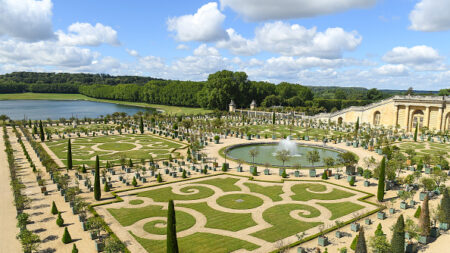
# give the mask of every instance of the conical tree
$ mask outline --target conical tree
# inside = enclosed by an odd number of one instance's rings
[[[365,239],[364,230],[362,227],[359,232],[358,240],[356,246],[355,253],[367,253],[367,248]]]
[[[420,235],[424,236],[428,236],[430,233],[430,220],[429,207],[428,203],[429,199],[428,194],[427,194],[424,199],[423,204],[422,202],[421,214],[420,214],[418,226],[419,226]]]
[[[140,120],[139,126],[140,132],[142,135],[144,132],[144,125],[142,116],[141,115]]]
[[[45,136],[43,126],[43,124],[41,120],[39,122],[39,133],[41,141],[42,142],[46,141],[45,140]]]
[[[69,234],[68,230],[66,226],[64,232],[62,239],[62,242],[65,244],[71,243],[72,241],[72,239],[70,233]]]
[[[384,198],[385,182],[385,165],[386,167],[385,161],[385,157],[383,157],[381,163],[380,167],[378,183],[377,200],[381,202]]]
[[[405,225],[403,215],[400,215],[394,227],[393,235],[391,241],[392,253],[404,253],[405,251]]]
[[[67,168],[68,170],[72,170],[73,165],[72,164],[72,158],[71,141],[69,137],[68,141],[67,152]]]
[[[359,128],[359,117],[358,117],[356,122],[355,125],[355,136],[359,135],[358,134]]]
[[[64,220],[61,216],[61,213],[58,213],[58,216],[56,220],[56,224],[60,227],[62,227],[64,224]]]
[[[96,156],[95,169],[94,187],[94,197],[97,201],[101,199],[100,176],[99,163],[99,159],[98,155]]]
[[[383,236],[384,234],[383,232],[381,223],[379,223],[375,232],[374,231],[375,236]]]
[[[421,213],[421,206],[417,206],[419,207],[417,208],[415,214],[414,212],[414,217],[417,218],[419,218]]]
[[[418,129],[418,125],[417,123],[415,130],[414,135],[413,139],[414,137],[414,142],[417,142]]]
[[[440,207],[441,218],[440,222],[450,224],[450,198],[449,194],[448,189],[445,189],[443,192],[443,196],[441,200]]]
[[[78,253],[78,248],[77,250],[76,244],[73,244],[72,253]]]
[[[59,213],[55,203],[53,200],[52,205],[51,213],[54,215],[55,215]]]
[[[167,227],[167,240],[166,238],[167,246],[167,253],[179,253],[178,246],[176,232],[176,222],[174,206],[173,200],[169,200],[168,206]]]

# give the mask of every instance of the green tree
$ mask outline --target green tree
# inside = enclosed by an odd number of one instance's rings
[[[311,150],[313,151],[308,151],[306,157],[308,161],[312,164],[312,167],[314,167],[314,163],[319,162],[320,160],[320,155],[318,151],[316,150]]]
[[[168,206],[167,227],[167,240],[166,238],[167,246],[167,253],[177,253],[179,252],[177,239],[176,232],[176,220],[173,200],[169,200]]]
[[[450,200],[449,191],[447,187],[443,192],[443,196],[440,203],[439,207],[440,209],[440,213],[439,217],[440,222],[450,224]]]
[[[417,206],[419,207],[417,208],[415,214],[414,212],[414,217],[417,218],[419,218],[421,213],[421,206]]]
[[[350,246],[350,247],[352,250],[356,250],[356,246],[358,241],[359,235],[360,234],[357,234],[352,241],[352,242]]]
[[[405,251],[405,224],[403,216],[404,215],[400,215],[394,227],[393,234],[391,241],[392,253],[404,253]]]
[[[62,242],[65,244],[71,243],[72,241],[72,239],[70,234],[66,226],[64,232],[62,239]]]
[[[290,158],[290,154],[288,150],[282,149],[284,150],[281,150],[277,151],[275,156],[277,160],[281,161],[282,163],[283,168],[285,163],[285,162],[289,160]]]
[[[22,248],[24,252],[30,253],[34,251],[37,251],[41,242],[39,236],[30,231],[26,229],[22,229],[24,230],[21,230],[17,237],[20,241],[22,245]]]
[[[95,169],[94,187],[94,196],[95,200],[99,201],[101,198],[100,178],[100,171],[99,167],[100,167],[99,157],[98,155],[96,156]]]
[[[160,183],[163,181],[162,178],[161,174],[159,173],[158,172],[157,178],[157,182]]]
[[[72,153],[71,144],[71,140],[69,137],[68,141],[67,150],[67,168],[68,170],[72,170]]]
[[[72,253],[78,253],[78,250],[76,244],[73,244]]]
[[[384,232],[383,232],[381,223],[380,222],[377,226],[377,228],[375,232],[374,231],[375,236],[383,236],[384,234]]]
[[[39,124],[39,133],[41,141],[42,142],[46,141],[45,140],[45,137],[43,125],[42,121],[40,119]]]
[[[53,200],[52,205],[51,212],[54,216],[55,215],[59,213],[55,203]]]
[[[381,163],[379,175],[378,183],[377,200],[381,202],[384,198],[385,182],[385,165],[386,167],[385,161],[385,157],[383,157]]]
[[[108,183],[109,182],[105,182],[104,187],[104,192],[109,192],[110,191],[110,187]]]
[[[367,249],[365,237],[364,233],[364,229],[362,227],[359,232],[359,234],[356,246],[355,253],[367,253]]]
[[[139,125],[140,133],[143,134],[144,132],[144,127],[143,118],[141,115]]]
[[[110,236],[105,242],[104,252],[107,253],[120,253],[124,252],[125,248],[122,242],[115,237]]]
[[[132,184],[135,188],[137,186],[137,182],[136,177],[133,177]]]
[[[417,142],[418,128],[418,124],[416,124],[416,126],[413,139],[415,143],[416,142]]]
[[[428,205],[429,198],[427,193],[423,201],[420,215],[419,220],[418,226],[420,231],[420,235],[425,236],[429,236],[430,232],[430,222],[429,203]]]
[[[358,117],[356,122],[355,125],[355,136],[358,136],[359,126],[359,117]]]
[[[254,162],[256,156],[260,153],[259,152],[256,148],[251,149],[249,150],[249,154],[252,158],[252,163],[255,164],[255,160]]]
[[[58,213],[58,216],[56,220],[56,224],[60,227],[62,227],[64,224],[64,220],[61,216],[61,213]]]

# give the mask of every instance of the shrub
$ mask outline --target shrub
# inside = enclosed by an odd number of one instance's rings
[[[325,180],[329,179],[328,178],[328,174],[327,176],[326,170],[322,175],[322,179]]]
[[[383,236],[384,234],[382,230],[382,226],[381,223],[379,223],[375,232],[374,231],[375,236]]]
[[[76,244],[73,244],[72,253],[78,253],[78,248],[77,250]]]
[[[51,213],[54,215],[55,215],[59,213],[55,203],[53,200],[52,205]]]
[[[349,185],[352,186],[356,185],[355,184],[355,177],[352,177],[350,181],[349,180]]]
[[[109,192],[110,190],[110,189],[109,185],[106,181],[104,185],[104,190],[105,192]]]
[[[137,182],[135,177],[133,177],[132,184],[135,188],[137,186]]]
[[[62,242],[65,244],[71,243],[72,241],[71,235],[70,234],[67,228],[67,226],[64,231],[63,237],[62,238]]]
[[[161,183],[163,181],[162,178],[161,174],[159,173],[158,172],[157,181],[159,183]]]
[[[182,178],[187,178],[186,171],[187,170],[183,170],[182,174]]]
[[[415,213],[414,212],[414,217],[417,218],[421,217],[420,216],[421,210],[421,206],[418,206],[418,207]]]
[[[64,221],[62,217],[61,218],[61,213],[58,213],[58,216],[56,220],[56,224],[60,227],[62,227],[64,225]]]
[[[357,234],[354,238],[351,244],[350,248],[353,250],[357,249],[356,248],[356,245],[358,241],[359,235]]]
[[[282,178],[287,178],[287,176],[286,169],[283,169],[282,176],[281,174]],[[256,172],[256,169],[255,170]]]

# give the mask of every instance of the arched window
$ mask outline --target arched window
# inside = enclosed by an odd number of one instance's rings
[[[376,125],[380,125],[381,115],[382,114],[378,111],[377,110],[374,114],[373,121],[373,125],[378,126]]]
[[[423,127],[424,115],[424,114],[422,110],[417,110],[413,112],[412,119],[411,130],[413,130],[417,127],[416,126],[420,129]]]
[[[446,124],[444,126],[444,130],[450,130],[450,113],[448,113],[445,119]]]

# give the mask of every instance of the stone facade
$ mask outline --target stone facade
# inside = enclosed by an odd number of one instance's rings
[[[313,116],[312,119],[328,120],[337,122],[350,123],[355,123],[359,117],[360,123],[365,123],[374,126],[398,127],[409,132],[414,131],[417,124],[419,128],[426,127],[430,130],[443,131],[450,130],[450,96],[396,96],[365,106],[353,106],[334,113],[324,113]]]

